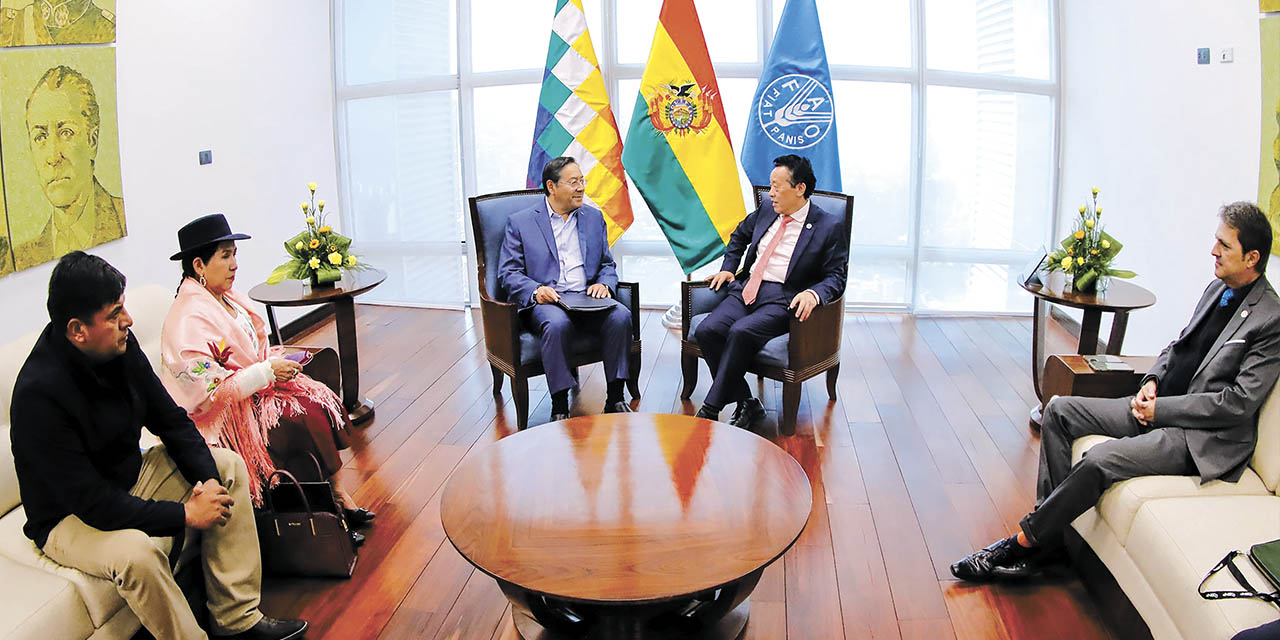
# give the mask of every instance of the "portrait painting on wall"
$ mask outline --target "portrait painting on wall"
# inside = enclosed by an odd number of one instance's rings
[[[72,250],[86,249],[126,236],[126,228],[119,157],[114,48],[97,47],[58,47],[7,51],[0,58],[0,147],[9,237],[15,267],[18,271],[51,261]]]
[[[1260,10],[1263,12],[1280,12],[1280,0],[1260,0]]]
[[[1262,116],[1261,139],[1261,165],[1258,205],[1266,212],[1274,231],[1280,231],[1280,16],[1272,16],[1261,19]],[[1272,253],[1280,253],[1280,234],[1274,234]]]
[[[7,47],[46,45],[94,44],[115,42],[116,37],[115,18],[116,0],[0,0],[0,46]]]
[[[0,188],[0,277],[10,274],[14,271],[14,264],[9,237],[7,219],[5,212],[3,192],[2,186]]]

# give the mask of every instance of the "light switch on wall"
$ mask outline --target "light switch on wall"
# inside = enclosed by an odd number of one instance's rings
[[[1229,63],[1233,62],[1233,48],[1224,48],[1220,50],[1219,61],[1221,63]]]
[[[1210,63],[1210,48],[1197,48],[1197,63],[1201,65],[1206,65]]]

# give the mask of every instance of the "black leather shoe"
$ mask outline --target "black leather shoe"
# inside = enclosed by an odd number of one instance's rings
[[[246,631],[233,635],[224,637],[230,640],[295,640],[303,637],[308,627],[308,623],[303,620],[282,620],[264,616],[259,622]]]
[[[353,543],[353,547],[358,548],[364,544],[367,538],[362,534],[354,531],[350,531],[350,535]]]
[[[766,413],[759,399],[753,398],[747,398],[737,403],[734,413],[729,423],[744,429],[752,430],[766,417]]]
[[[369,526],[377,515],[373,512],[364,508],[348,509],[344,507],[343,512],[344,517],[349,527],[358,528]]]
[[[696,413],[694,417],[718,421],[719,417],[718,412],[713,412],[704,405]]]
[[[608,414],[611,413],[629,413],[633,411],[629,404],[623,401],[620,401],[612,403],[606,403],[603,409],[602,413]]]
[[[1032,562],[1033,550],[1022,548],[1012,539],[1002,539],[984,548],[974,552],[950,566],[952,575],[963,580],[980,582],[1026,578],[1036,573],[1040,569]]]
[[[550,421],[553,422],[570,419],[570,415],[568,412],[562,413],[557,413],[553,412],[550,417]]]

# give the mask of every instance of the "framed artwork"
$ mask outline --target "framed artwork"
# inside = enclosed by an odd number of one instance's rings
[[[1261,141],[1261,155],[1258,205],[1267,215],[1273,227],[1272,253],[1280,253],[1280,16],[1272,16],[1261,19],[1262,114]]]
[[[116,42],[115,18],[116,0],[0,0],[0,47],[13,47],[43,45],[95,44]]]
[[[93,247],[127,235],[120,171],[115,74],[115,49],[107,47],[47,47],[7,51],[0,56],[0,154],[5,195],[7,239],[15,271],[52,261],[69,251]]]
[[[1280,12],[1280,0],[1260,0],[1260,10],[1263,12]]]

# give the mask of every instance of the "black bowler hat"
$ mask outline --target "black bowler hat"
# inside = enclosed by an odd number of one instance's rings
[[[170,260],[180,260],[198,250],[209,245],[231,240],[251,239],[250,235],[233,233],[224,215],[220,213],[214,213],[196,219],[179,229],[178,236],[180,251],[172,256]]]

